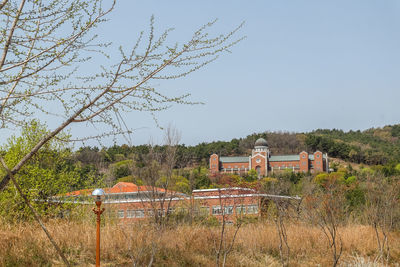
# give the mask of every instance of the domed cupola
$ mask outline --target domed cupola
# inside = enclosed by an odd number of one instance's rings
[[[267,141],[263,138],[260,138],[256,140],[255,144],[255,148],[268,147],[268,145]]]

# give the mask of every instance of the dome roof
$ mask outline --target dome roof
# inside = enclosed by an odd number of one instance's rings
[[[255,147],[259,146],[268,147],[268,144],[266,140],[262,138],[258,138],[260,139],[257,139],[255,143]]]

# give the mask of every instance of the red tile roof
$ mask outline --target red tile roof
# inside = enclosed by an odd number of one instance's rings
[[[138,192],[139,187],[135,184],[126,182],[120,182],[116,184],[105,193],[123,193],[134,192]]]
[[[110,188],[103,188],[103,189],[107,194],[120,193],[129,193],[143,191],[150,191],[154,190],[160,192],[165,192],[166,190],[162,188],[154,188],[150,186],[137,186],[136,184],[127,182],[119,182],[112,187]],[[81,189],[83,190],[78,190],[66,193],[67,194],[64,195],[69,196],[90,195],[94,189]]]

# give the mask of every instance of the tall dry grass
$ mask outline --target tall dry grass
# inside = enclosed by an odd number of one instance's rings
[[[103,266],[131,266],[134,262],[138,266],[147,265],[153,256],[154,266],[215,266],[215,249],[214,242],[219,236],[219,228],[197,225],[193,226],[185,225],[159,230],[143,223],[129,226],[119,226],[115,224],[103,225],[102,230],[102,250],[101,255]],[[34,223],[22,223],[10,225],[1,221],[0,228],[0,266],[57,266],[62,265],[55,252],[39,227]],[[274,225],[267,222],[260,222],[243,226],[239,231],[234,248],[227,261],[227,266],[280,266],[279,256],[278,237]],[[47,221],[47,226],[71,262],[76,265],[83,266],[93,266],[95,257],[95,221],[85,222],[71,222],[63,220]],[[287,226],[288,239],[291,251],[290,266],[328,266],[332,263],[325,237],[318,228],[296,223],[292,223]],[[356,261],[373,262],[376,252],[376,241],[373,229],[367,226],[357,225],[350,225],[340,229],[344,249],[342,262],[350,263]],[[392,265],[400,261],[400,233],[390,233]],[[228,241],[232,236],[234,227],[228,227]]]

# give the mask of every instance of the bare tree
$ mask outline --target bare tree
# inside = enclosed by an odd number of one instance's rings
[[[124,122],[122,113],[129,111],[146,111],[151,113],[168,108],[172,103],[193,104],[188,98],[188,94],[177,96],[164,95],[152,85],[152,81],[181,78],[217,59],[219,54],[227,51],[241,39],[231,40],[241,26],[228,33],[211,37],[209,31],[216,21],[208,23],[197,30],[188,41],[182,44],[166,41],[171,29],[167,29],[159,36],[155,36],[154,19],[151,19],[150,28],[147,35],[143,32],[138,35],[138,39],[128,48],[119,47],[119,57],[107,58],[108,44],[97,44],[93,29],[106,20],[106,16],[113,10],[116,1],[104,4],[101,0],[80,1],[64,0],[40,1],[21,0],[18,5],[16,0],[8,0],[0,6],[1,33],[0,44],[2,52],[0,59],[0,116],[2,128],[13,128],[18,127],[31,118],[41,118],[45,116],[55,116],[61,123],[39,142],[14,166],[9,166],[12,174],[16,174],[32,156],[46,143],[72,124],[83,124],[96,126],[109,126],[110,131],[102,133],[96,137],[100,137],[131,132]],[[89,64],[93,58],[110,63],[104,65],[85,76],[77,70],[84,64]],[[7,173],[0,181],[0,191],[8,184],[10,177]]]
[[[286,219],[288,218],[289,214],[287,202],[276,199],[277,200],[273,200],[274,208],[275,206],[275,211],[273,215],[273,219],[275,224],[279,239],[279,249],[282,266],[289,266],[290,256],[290,247],[288,242],[288,238],[286,228]]]
[[[175,184],[173,171],[176,163],[176,152],[180,139],[180,134],[176,129],[170,126],[165,129],[164,146],[158,146],[150,145],[149,153],[145,157],[144,166],[140,167],[134,166],[133,171],[134,175],[138,177],[142,180],[145,189],[140,194],[143,206],[146,206],[146,203],[150,203],[152,213],[156,223],[161,227],[167,221],[170,215],[172,208],[171,206],[173,198],[178,197],[177,192],[173,190]]]
[[[365,213],[367,217],[367,221],[371,224],[375,231],[377,243],[378,251],[377,261],[381,260],[387,264],[389,263],[390,257],[390,245],[389,232],[394,229],[396,218],[399,219],[398,208],[400,200],[400,182],[398,177],[393,177],[389,178],[383,177],[369,177],[369,179],[366,183],[366,205]]]
[[[227,230],[227,219],[228,215],[233,213],[226,208],[231,207],[226,205],[231,204],[234,209],[235,201],[225,195],[224,197],[222,192],[220,189],[218,190],[220,213],[221,218],[220,223],[220,227],[219,238],[216,240],[214,240],[214,244],[216,256],[216,267],[222,266],[226,266],[226,261],[228,256],[232,251],[238,232],[242,225],[242,221],[240,216],[236,215],[234,227],[234,232],[232,238],[228,241]],[[221,256],[222,258],[222,264],[221,261]]]
[[[299,202],[298,200],[285,199],[281,198],[273,198],[264,200],[264,205],[269,205],[269,214],[272,218],[276,227],[279,239],[279,249],[282,266],[289,266],[290,260],[290,248],[286,228],[286,224],[289,219],[297,215],[296,211],[298,210]],[[275,181],[263,183],[260,189],[262,192],[273,195],[289,195],[289,192],[291,183],[286,179],[279,179]]]
[[[134,266],[143,265],[147,259],[146,266],[152,266],[158,247],[159,240],[171,214],[173,198],[177,197],[176,191],[172,190],[174,185],[173,174],[176,158],[176,150],[180,140],[180,133],[174,127],[170,126],[165,129],[164,146],[149,145],[149,152],[143,159],[144,166],[138,166],[134,165],[132,169],[133,174],[144,184],[139,191],[139,197],[141,201],[143,209],[151,219],[150,224],[142,226],[147,228],[148,235],[145,246],[134,249],[132,247],[132,242],[135,242],[135,231],[126,227],[122,226],[124,235],[131,246],[131,256]]]
[[[342,239],[340,235],[339,228],[345,215],[345,202],[343,188],[339,181],[332,176],[325,182],[321,185],[313,183],[310,183],[308,188],[310,191],[306,193],[303,199],[303,214],[322,230],[328,242],[332,258],[332,266],[338,266],[340,257],[341,257],[343,249]]]
[[[200,28],[183,44],[167,42],[168,33],[173,29],[166,29],[159,37],[154,34],[154,17],[151,18],[148,34],[141,32],[129,48],[119,47],[119,57],[110,58],[107,54],[108,43],[97,43],[94,29],[106,20],[107,16],[114,8],[116,1],[111,2],[99,0],[3,0],[0,5],[0,130],[17,128],[23,125],[29,120],[52,116],[58,119],[59,125],[37,142],[29,152],[21,157],[15,165],[9,167],[6,161],[3,167],[10,170],[0,178],[0,191],[5,188],[13,175],[17,174],[30,159],[51,139],[58,138],[60,133],[72,124],[83,124],[95,126],[108,126],[110,130],[91,138],[99,138],[109,135],[129,133],[133,130],[126,126],[122,113],[129,111],[146,111],[151,113],[168,108],[173,103],[194,104],[188,100],[188,95],[174,96],[163,94],[152,85],[153,81],[182,78],[217,59],[218,55],[227,51],[241,39],[231,40],[241,26],[228,33],[210,37],[209,31],[215,21],[206,24]],[[109,63],[93,69],[86,75],[79,71],[82,65],[93,63],[94,59]],[[84,140],[91,137],[86,135],[77,140]]]

